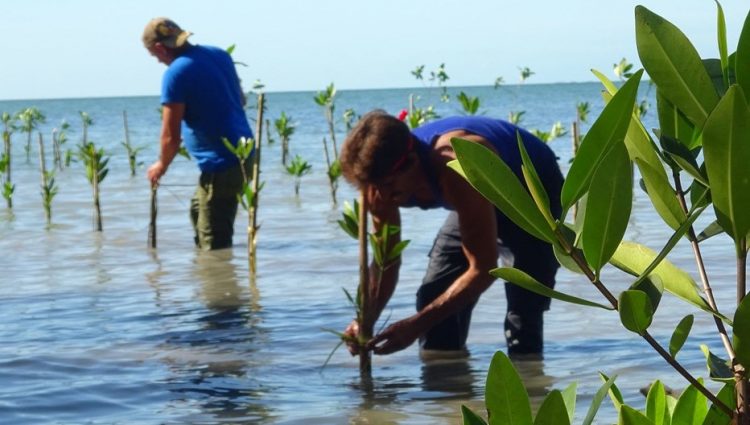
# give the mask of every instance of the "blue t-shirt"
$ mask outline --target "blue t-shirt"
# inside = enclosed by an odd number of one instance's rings
[[[161,103],[185,103],[185,113],[183,119],[183,141],[188,151],[194,157],[202,172],[219,172],[237,164],[238,160],[224,145],[222,139],[227,138],[234,146],[241,137],[251,138],[253,136],[242,105],[242,94],[238,76],[233,62],[229,54],[221,49],[209,46],[194,45],[178,56],[168,67],[163,77],[161,96]]]
[[[417,150],[426,173],[432,185],[436,203],[433,207],[445,206],[439,190],[435,172],[432,168],[429,159],[429,153],[438,138],[447,133],[461,130],[481,137],[490,142],[503,160],[518,177],[523,184],[524,180],[521,169],[522,163],[516,132],[520,133],[525,148],[545,187],[554,192],[551,196],[558,196],[562,179],[555,154],[549,146],[527,131],[508,122],[502,120],[485,117],[473,116],[455,116],[432,121],[412,130],[412,134],[417,141]],[[553,205],[553,209],[557,212],[558,206]]]

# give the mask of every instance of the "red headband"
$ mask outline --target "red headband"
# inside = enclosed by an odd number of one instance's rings
[[[394,163],[389,173],[395,173],[399,171],[405,164],[408,158],[408,156],[412,151],[414,147],[414,140],[413,136],[409,136],[407,147],[405,151],[401,157]]]

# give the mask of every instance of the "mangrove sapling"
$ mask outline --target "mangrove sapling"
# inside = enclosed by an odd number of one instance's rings
[[[339,162],[334,121],[335,102],[336,90],[334,84],[332,83],[327,86],[325,91],[317,93],[314,99],[319,106],[323,107],[325,116],[328,126],[329,134],[332,143],[333,155],[332,160],[329,155],[326,137],[323,139],[324,147],[324,152],[326,157],[327,169],[333,204],[336,205],[336,192],[338,185],[338,179],[341,175]]]
[[[287,166],[287,159],[289,152],[289,144],[291,136],[294,134],[296,126],[292,123],[292,118],[287,116],[285,112],[282,110],[280,117],[273,122],[277,133],[281,140],[282,160],[282,165]]]
[[[355,319],[359,328],[358,338],[354,340],[349,336],[336,331],[330,331],[340,337],[341,342],[334,350],[344,343],[352,343],[358,345],[360,360],[360,372],[363,378],[371,376],[371,354],[364,348],[374,334],[374,326],[377,319],[376,306],[380,296],[380,288],[385,271],[397,263],[403,251],[409,243],[408,239],[401,241],[396,237],[401,233],[398,227],[384,223],[379,231],[368,232],[367,227],[368,220],[367,215],[368,204],[364,195],[366,189],[363,189],[359,202],[354,199],[353,206],[345,202],[342,217],[338,222],[343,231],[351,237],[359,241],[359,259],[360,271],[356,297],[352,297],[348,291],[344,289],[345,294],[355,310]],[[373,253],[373,259],[372,264],[368,265],[368,242]]]
[[[441,91],[440,98],[441,102],[449,103],[450,97],[447,90],[446,81],[450,78],[445,70],[445,64],[441,63],[437,70],[430,72],[430,81],[436,81],[438,86]]]
[[[102,232],[102,219],[100,201],[100,185],[107,175],[109,170],[107,166],[110,158],[106,156],[103,148],[97,148],[94,142],[89,142],[79,145],[79,156],[84,164],[87,178],[92,186],[94,202],[94,230]]]
[[[31,143],[32,133],[37,129],[40,124],[45,122],[46,118],[36,107],[29,107],[17,113],[17,118],[20,123],[20,130],[27,134],[27,141],[24,150],[25,148],[27,162],[30,162]]]
[[[46,167],[45,150],[42,135],[40,132],[39,134],[38,142],[39,146],[40,169],[41,175],[41,192],[46,219],[47,226],[49,227],[52,222],[52,200],[59,191],[54,179],[55,173],[54,169],[48,171]]]
[[[80,116],[82,124],[82,144],[85,145],[88,143],[88,128],[93,124],[93,120],[88,113],[83,111],[79,111]]]
[[[357,114],[356,114],[355,110],[351,108],[347,108],[342,115],[342,119],[344,122],[347,135],[351,131],[356,123],[361,117]]]
[[[633,65],[626,58],[622,58],[619,62],[613,64],[613,72],[621,82],[629,78],[633,75],[632,71]],[[653,85],[653,81],[648,81],[648,88],[642,99],[638,104],[637,107],[640,118],[644,117],[648,111],[650,105],[648,98]]]
[[[479,97],[475,96],[468,96],[465,92],[461,91],[457,97],[462,108],[464,113],[468,115],[475,115],[478,113],[480,105],[480,101]]]
[[[295,196],[299,196],[299,190],[301,182],[302,177],[310,172],[312,167],[308,162],[302,159],[299,155],[295,155],[293,159],[290,164],[285,167],[288,174],[294,177],[295,181],[294,186],[295,192]]]
[[[621,417],[648,417],[652,422],[631,419],[623,423],[654,423],[655,419],[669,417],[672,423],[750,424],[750,399],[747,370],[750,360],[750,299],[747,295],[746,276],[747,236],[750,231],[750,180],[746,166],[750,159],[750,139],[748,95],[750,91],[750,12],[746,18],[733,63],[713,74],[690,41],[676,26],[640,5],[635,10],[637,48],[642,63],[657,88],[659,117],[658,146],[641,122],[635,103],[642,70],[637,72],[620,88],[596,72],[604,85],[607,105],[588,131],[560,192],[564,212],[585,195],[587,206],[573,227],[564,222],[565,215],[551,217],[546,196],[530,161],[524,156],[524,181],[531,190],[530,196],[499,157],[496,161],[476,144],[455,139],[454,144],[458,161],[451,164],[483,194],[524,229],[553,244],[561,264],[585,276],[607,300],[607,306],[549,290],[524,273],[511,268],[495,269],[492,274],[538,293],[569,302],[618,311],[623,327],[644,339],[662,359],[691,384],[678,401],[687,405],[672,412],[663,406],[655,412],[648,409],[645,414],[617,403]],[[648,331],[664,291],[670,292],[712,318],[717,342],[723,346],[728,359],[723,359],[703,344],[700,348],[707,359],[708,377],[723,386],[716,395],[676,359],[693,326],[692,314],[679,321],[667,350]],[[630,215],[633,162],[638,167],[650,202],[665,224],[674,231],[659,253],[639,244],[622,240]],[[736,305],[719,307],[706,267],[700,243],[721,232],[728,235],[736,252]],[[685,237],[693,252],[702,291],[690,275],[666,260],[667,254]],[[601,271],[607,263],[636,277],[630,288],[615,296],[601,279]],[[718,2],[720,63],[729,64],[722,7]],[[711,206],[717,220],[697,236],[692,224]],[[495,176],[488,179],[504,183],[492,185],[486,178],[490,169]],[[671,173],[671,183],[663,164]]]
[[[0,154],[0,175],[2,178],[2,188],[0,188],[3,196],[6,200],[7,206],[10,210],[12,207],[12,196],[14,189],[11,177],[11,137],[16,128],[15,124],[17,119],[16,116],[3,112],[0,116],[3,126],[2,141],[3,139],[3,151],[1,156]]]
[[[549,132],[546,132],[536,129],[531,130],[530,132],[545,143],[549,143],[555,139],[567,135],[567,130],[560,121],[556,121],[552,126]]]
[[[127,153],[131,176],[135,176],[137,166],[142,165],[137,160],[137,154],[145,147],[134,147],[130,142],[129,129],[128,125],[127,112],[123,110],[123,116],[124,132],[125,140],[122,144],[125,148]]]

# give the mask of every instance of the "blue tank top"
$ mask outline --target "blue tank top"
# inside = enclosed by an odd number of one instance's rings
[[[485,117],[469,116],[454,116],[430,122],[412,130],[412,134],[417,142],[417,150],[422,166],[433,189],[434,205],[423,207],[428,208],[447,207],[442,196],[437,179],[437,175],[430,160],[430,152],[434,144],[439,137],[447,133],[460,130],[480,136],[490,142],[503,160],[518,177],[523,184],[524,180],[521,169],[522,162],[517,140],[516,131],[520,133],[526,150],[541,178],[543,185],[549,189],[559,191],[558,185],[561,178],[556,156],[549,146],[527,131],[505,121]]]

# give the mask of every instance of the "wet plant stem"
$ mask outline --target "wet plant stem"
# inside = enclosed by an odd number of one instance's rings
[[[253,201],[251,205],[248,218],[248,256],[251,275],[255,275],[257,271],[257,258],[256,254],[258,225],[257,224],[257,217],[259,202],[259,191],[260,185],[259,181],[261,161],[261,146],[263,126],[263,118],[265,103],[264,94],[260,93],[257,100],[258,104],[253,156],[252,179]],[[242,171],[244,173],[244,165],[241,165]]]
[[[9,185],[13,183],[11,183],[11,159],[10,132],[6,130],[3,132],[3,136],[4,152],[6,156],[7,160],[6,169],[5,184]],[[6,200],[8,209],[12,209],[13,205],[12,200],[12,196],[8,196]]]
[[[46,168],[46,164],[44,147],[42,134],[38,133],[38,138],[40,166],[42,189],[42,193],[45,212],[46,222],[48,226],[52,223],[51,200],[48,196],[47,191],[49,187],[48,180],[48,176]]]
[[[693,226],[688,229],[688,237],[693,250],[694,255],[706,298],[709,305],[714,312],[719,313],[719,310],[715,300],[708,276],[706,272],[702,254]],[[712,315],[723,344],[731,361],[735,360],[735,352],[724,325],[721,319],[715,315]],[[673,179],[675,186],[678,200],[683,211],[688,215],[688,209],[678,171],[673,170]]]
[[[750,425],[750,390],[747,376],[745,366],[737,363],[736,359],[733,359],[732,363],[735,381],[736,400],[739,418],[737,420],[738,425]],[[746,276],[747,254],[747,238],[741,238],[737,244],[737,305],[739,305],[746,295]]]
[[[148,235],[148,244],[150,248],[155,249],[157,245],[156,227],[157,209],[157,193],[158,185],[151,185],[150,212],[150,217]]]

